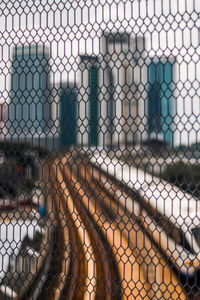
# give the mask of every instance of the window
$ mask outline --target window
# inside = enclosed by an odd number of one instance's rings
[[[148,79],[149,83],[148,92],[148,132],[150,137],[156,138],[161,137],[165,141],[170,144],[172,143],[172,113],[173,108],[172,103],[172,86],[173,66],[171,61],[166,61],[162,60],[157,62],[153,61],[148,65]]]
[[[49,84],[48,79],[49,73],[48,56],[41,47],[32,47],[34,48],[24,47],[15,47],[13,54],[11,95],[11,102],[9,108],[9,118],[12,124],[12,128],[11,133],[21,133],[22,129],[25,134],[28,133],[42,132],[45,127],[45,122],[47,118],[46,113],[47,109],[44,108],[47,106]]]

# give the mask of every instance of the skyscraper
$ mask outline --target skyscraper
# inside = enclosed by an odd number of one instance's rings
[[[132,34],[125,31],[103,31],[101,39],[102,66],[100,72],[100,84],[102,93],[99,93],[101,108],[101,118],[100,123],[103,123],[100,134],[100,140],[105,140],[105,144],[109,146],[114,146],[138,143],[141,138],[141,133],[143,129],[139,127],[142,125],[141,118],[144,113],[144,100],[142,96],[142,89],[145,76],[145,64],[143,63],[144,59],[145,40],[143,36],[132,36]],[[103,131],[105,134],[103,137]]]
[[[80,108],[79,117],[79,126],[80,130],[79,139],[79,143],[84,145],[97,146],[99,141],[98,142],[99,128],[99,101],[98,97],[99,89],[99,66],[98,57],[93,55],[80,55],[80,78],[81,86],[79,90],[80,98],[79,104]]]
[[[152,60],[148,67],[148,77],[149,81],[148,90],[148,133],[150,138],[156,139],[160,139],[171,145],[173,141],[173,73],[174,71],[173,66],[174,62],[173,58],[165,58],[163,57],[158,60]]]
[[[49,51],[42,45],[28,45],[26,46],[16,46],[13,50],[11,88],[9,110],[9,122],[10,120],[9,133],[12,135],[26,135],[40,134],[44,132],[50,111],[48,103],[49,91]]]

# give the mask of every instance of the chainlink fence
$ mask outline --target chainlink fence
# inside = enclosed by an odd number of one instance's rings
[[[200,0],[87,0],[83,1],[49,0],[2,0],[0,4],[0,221],[0,299],[57,299],[200,299],[200,108],[200,45]]]

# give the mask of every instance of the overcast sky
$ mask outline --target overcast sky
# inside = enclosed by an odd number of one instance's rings
[[[199,127],[200,120],[195,114],[196,111],[199,116],[199,83],[196,72],[185,72],[188,66],[193,64],[193,70],[200,70],[199,61],[200,52],[198,34],[200,26],[200,0],[85,0],[74,1],[70,0],[22,0],[18,1],[14,0],[5,0],[0,2],[0,102],[9,101],[9,94],[11,78],[12,49],[16,45],[33,44],[37,43],[44,44],[49,48],[51,58],[51,82],[70,81],[76,81],[78,77],[78,57],[82,54],[89,54],[98,55],[100,51],[100,38],[103,30],[118,31],[127,31],[137,35],[146,35],[148,55],[173,55],[181,65],[182,69],[177,72],[177,82],[180,75],[180,84],[184,83],[180,95],[182,100],[179,101],[180,115],[185,113],[189,114],[185,122],[190,119],[190,124],[198,124],[192,138],[194,142],[196,139],[195,132],[200,132]],[[190,96],[191,88],[191,82],[194,82],[195,96]],[[187,140],[188,131],[186,129],[184,141]],[[181,101],[184,101],[183,106],[180,105]],[[192,108],[196,100],[195,109]]]
[[[84,1],[50,0],[39,1],[27,0],[18,1],[14,0],[6,0],[0,4],[0,69],[2,83],[0,89],[2,93],[5,89],[5,80],[10,70],[11,53],[14,45],[32,43],[43,43],[50,48],[51,56],[53,58],[52,65],[52,80],[60,81],[60,73],[63,81],[70,74],[70,79],[73,80],[74,70],[76,74],[77,67],[74,62],[80,54],[98,54],[100,45],[99,40],[102,30],[124,30],[138,34],[138,33],[150,35],[158,26],[152,16],[157,16],[159,21],[161,17],[166,19],[171,11],[173,15],[182,14],[186,11],[190,14],[195,11],[196,13],[200,13],[200,0],[136,0],[132,1],[122,0],[88,0]],[[6,89],[10,88],[6,84]]]

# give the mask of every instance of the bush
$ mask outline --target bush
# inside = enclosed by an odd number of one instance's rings
[[[30,194],[33,187],[35,183],[38,178],[38,173],[39,161],[43,158],[48,155],[48,151],[40,147],[36,147],[26,143],[18,143],[0,142],[0,199],[9,198],[16,201],[16,197],[23,193],[24,195],[28,193]]]
[[[196,165],[194,165],[186,164],[180,161],[181,162],[174,163],[176,164],[169,165],[165,168],[162,175],[163,179],[164,179],[173,184],[178,186],[179,187],[183,190],[193,195],[198,198],[200,198],[200,166]]]

